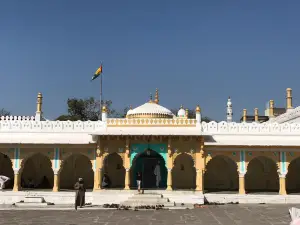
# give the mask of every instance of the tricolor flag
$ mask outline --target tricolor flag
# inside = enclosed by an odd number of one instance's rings
[[[92,80],[94,80],[100,76],[102,72],[102,64],[96,71],[92,78]]]

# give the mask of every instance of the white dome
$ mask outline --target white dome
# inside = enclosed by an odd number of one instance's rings
[[[185,117],[186,113],[182,106],[181,107],[178,112],[177,115],[179,117]]]
[[[174,114],[168,109],[160,105],[153,102],[148,102],[144,104],[127,112],[127,118],[173,118],[174,116]]]

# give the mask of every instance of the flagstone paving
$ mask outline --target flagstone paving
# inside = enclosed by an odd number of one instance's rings
[[[178,210],[168,211],[164,210],[152,211],[139,211],[99,210],[58,211],[52,210],[34,211],[20,210],[0,211],[0,225],[28,224],[41,225],[47,224],[56,225],[76,225],[93,224],[112,225],[116,224],[125,225],[133,225],[137,224],[144,225],[180,225],[184,224],[227,225],[271,225],[290,224],[290,217],[287,209],[293,205],[232,205],[210,206],[203,208],[188,210]]]

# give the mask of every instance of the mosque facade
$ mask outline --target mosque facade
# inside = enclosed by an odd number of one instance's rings
[[[167,190],[190,190],[201,193],[224,191],[232,191],[242,195],[253,192],[273,192],[283,195],[300,191],[300,177],[298,173],[300,169],[300,107],[292,108],[292,90],[287,88],[286,97],[286,111],[279,115],[275,115],[274,101],[270,100],[266,115],[269,119],[261,123],[259,119],[258,110],[254,110],[254,122],[247,123],[247,111],[243,110],[243,121],[237,123],[232,120],[232,104],[229,97],[227,104],[227,121],[206,123],[201,120],[201,110],[199,106],[195,107],[196,118],[189,118],[187,110],[180,108],[176,116],[168,109],[160,105],[158,91],[156,92],[155,99],[128,111],[126,118],[108,118],[106,106],[102,107],[102,120],[96,121],[51,121],[43,119],[42,106],[42,94],[38,94],[36,115],[32,117],[18,116],[1,117],[0,124],[0,174],[11,178],[11,182],[7,184],[6,189],[18,192],[30,189],[47,189],[54,192],[73,189],[73,185],[79,177],[83,178],[88,189],[94,192],[101,191],[101,182],[104,173],[108,175],[111,181],[111,189],[136,190],[136,173],[140,171],[143,175],[143,189],[155,189],[155,177],[152,170],[159,160],[162,177],[158,189]]]

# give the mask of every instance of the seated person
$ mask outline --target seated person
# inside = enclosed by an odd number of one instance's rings
[[[111,184],[110,180],[107,174],[105,173],[103,176],[102,183],[101,187],[104,188],[109,188]]]

